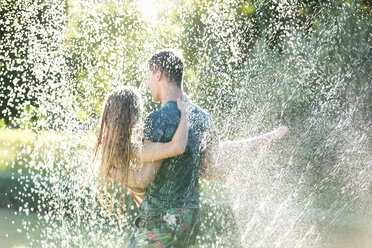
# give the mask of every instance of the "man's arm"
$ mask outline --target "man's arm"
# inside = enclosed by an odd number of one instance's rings
[[[132,165],[129,169],[128,176],[128,180],[126,186],[130,188],[145,188],[151,184],[151,183],[154,179],[162,163],[162,159],[157,161],[149,162],[148,163],[144,163],[138,168],[132,167]],[[116,168],[112,168],[109,172],[109,177],[111,178],[116,182],[120,183],[124,183],[125,181],[123,169]],[[146,140],[145,139],[144,144],[148,143],[150,142]]]
[[[233,166],[230,162],[236,157],[242,156],[241,154],[253,149],[267,145],[278,139],[282,138],[288,131],[288,127],[282,126],[272,131],[256,137],[252,138],[244,139],[236,141],[231,141],[216,143],[207,151],[206,156],[204,160],[202,168],[201,177],[202,177],[208,180],[221,181],[227,178],[228,175],[234,170]]]
[[[251,150],[265,146],[270,144],[276,140],[277,140],[283,137],[288,131],[288,127],[284,126],[282,126],[272,131],[256,137],[234,141],[221,142],[221,146],[220,149],[223,154],[228,153],[234,155],[238,155],[242,153],[243,152]]]
[[[205,179],[207,180],[214,181],[222,181],[224,178],[223,174],[225,174],[225,170],[221,165],[221,163],[217,163],[218,155],[220,151],[220,146],[219,142],[217,142],[210,146],[206,152],[206,154],[202,165],[201,172],[200,176]]]

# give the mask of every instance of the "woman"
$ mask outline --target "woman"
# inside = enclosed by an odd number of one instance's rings
[[[181,113],[179,125],[171,141],[167,143],[150,143],[142,144],[138,141],[138,137],[134,137],[133,133],[140,118],[142,111],[142,102],[140,96],[134,88],[127,87],[111,92],[107,97],[104,104],[98,138],[94,150],[92,165],[99,161],[99,178],[98,182],[99,192],[99,196],[101,204],[106,207],[107,211],[111,211],[114,204],[113,197],[113,180],[108,176],[111,169],[120,169],[122,173],[122,177],[120,181],[122,186],[120,200],[117,206],[120,222],[120,212],[124,209],[125,197],[124,187],[128,188],[138,205],[144,198],[143,189],[134,186],[138,185],[142,185],[144,181],[150,180],[152,181],[158,169],[150,166],[142,166],[143,163],[164,159],[182,154],[185,150],[188,137],[188,129],[187,125],[188,111],[187,112],[188,105],[185,101],[177,100],[177,105]],[[93,169],[88,177],[92,175]]]

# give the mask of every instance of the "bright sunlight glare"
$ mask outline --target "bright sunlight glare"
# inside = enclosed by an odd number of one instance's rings
[[[141,12],[144,18],[148,20],[152,20],[157,18],[157,10],[155,2],[155,0],[138,0],[137,5],[138,8]]]

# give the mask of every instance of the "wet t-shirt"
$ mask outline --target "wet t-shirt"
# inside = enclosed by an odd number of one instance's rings
[[[146,189],[146,196],[139,208],[140,212],[140,216],[154,216],[167,209],[175,207],[180,207],[199,208],[199,176],[201,167],[208,147],[218,141],[218,136],[210,116],[197,106],[192,104],[192,109],[189,115],[189,129],[187,145],[185,153],[174,157],[163,160],[160,168],[154,180]],[[180,114],[175,101],[170,101],[163,107],[157,111],[150,113],[147,117],[145,121],[144,135],[143,139],[153,142],[170,142],[178,126],[180,118]]]

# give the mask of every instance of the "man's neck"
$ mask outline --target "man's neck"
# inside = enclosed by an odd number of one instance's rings
[[[161,100],[162,106],[165,106],[166,103],[170,101],[176,101],[177,99],[182,97],[182,93],[183,93],[181,89],[177,86],[172,84],[170,84],[163,88]]]

